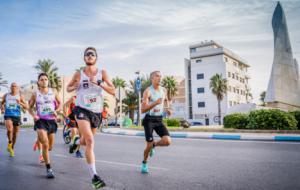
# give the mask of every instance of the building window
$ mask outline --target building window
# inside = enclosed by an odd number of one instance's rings
[[[198,108],[201,108],[205,107],[205,102],[198,102]]]
[[[231,77],[231,72],[228,72],[228,77]]]
[[[227,57],[224,58],[226,63],[227,61],[228,63],[228,58]]]
[[[191,48],[190,51],[191,53],[196,52],[196,48]]]
[[[204,88],[202,87],[200,88],[198,88],[197,91],[199,93],[204,93]]]
[[[203,62],[201,61],[203,60],[199,59],[195,61],[197,62],[195,63],[198,63]]]
[[[228,86],[228,91],[231,92],[231,86]]]
[[[236,89],[237,93],[238,95],[239,93],[239,89]]]
[[[234,86],[233,88],[233,92],[235,93],[236,92],[236,88]]]
[[[232,78],[235,79],[235,75],[236,74],[232,73]]]
[[[197,79],[204,79],[204,74],[202,72],[201,74],[197,74]]]
[[[239,80],[239,78],[240,77],[236,76],[236,80]]]

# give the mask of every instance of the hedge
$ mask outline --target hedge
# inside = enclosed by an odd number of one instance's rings
[[[298,122],[297,127],[300,131],[300,111],[293,111],[289,113],[293,115],[294,115],[295,118]]]
[[[281,130],[297,130],[297,121],[293,115],[287,112],[276,109],[271,109],[267,110],[263,109],[261,110],[257,110],[250,112],[249,117],[249,122],[247,126],[248,129],[262,129]]]
[[[180,126],[180,122],[179,119],[176,119],[167,118],[163,119],[163,122],[166,126],[171,127],[179,127]]]
[[[248,114],[236,113],[234,114],[226,115],[223,119],[224,128],[231,128],[242,129],[246,129],[246,127],[248,124]]]
[[[299,124],[300,126],[300,111],[288,112],[276,109],[261,109],[263,110],[259,110],[251,111],[249,115],[247,114],[238,113],[234,114],[226,115],[223,120],[224,126],[224,128],[248,129],[252,129],[281,130],[295,130],[300,129]]]

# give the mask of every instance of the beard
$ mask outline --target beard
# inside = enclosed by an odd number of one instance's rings
[[[90,66],[95,65],[96,62],[86,62],[86,65]]]

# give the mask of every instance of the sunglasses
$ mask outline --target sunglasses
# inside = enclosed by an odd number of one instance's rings
[[[86,52],[85,55],[87,57],[92,56],[90,57],[95,57],[97,55],[93,52]]]

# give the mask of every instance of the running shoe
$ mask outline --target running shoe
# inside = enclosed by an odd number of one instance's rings
[[[10,142],[7,147],[7,151],[9,152],[10,156],[10,157],[14,157],[14,151],[12,147],[12,145]]]
[[[47,169],[47,176],[46,174],[47,178],[54,178],[55,177],[54,174],[53,170],[50,168],[51,169]]]
[[[75,136],[72,143],[69,148],[69,153],[71,154],[75,152],[78,148],[78,144],[77,146],[76,141],[80,139],[80,137],[79,136]]]
[[[148,173],[149,171],[147,163],[142,163],[141,168],[141,173]]]
[[[93,185],[94,189],[98,189],[103,187],[107,185],[105,183],[99,176],[95,175],[94,176],[92,180],[92,187]]]
[[[76,153],[76,157],[79,158],[83,158],[82,154],[81,154],[80,150],[77,150]]]

